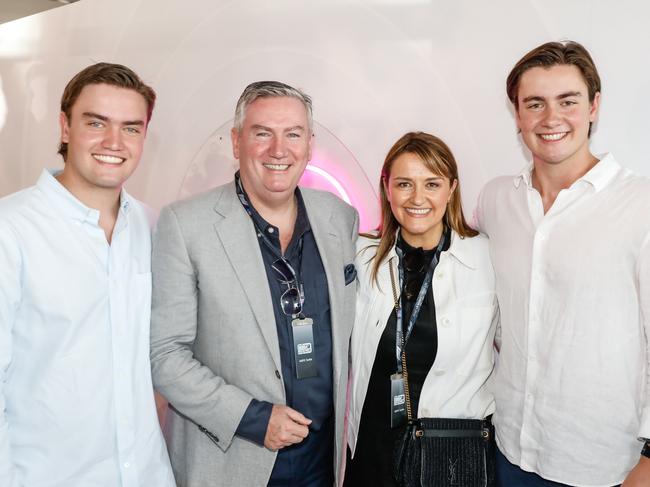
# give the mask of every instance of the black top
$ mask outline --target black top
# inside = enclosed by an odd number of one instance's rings
[[[288,485],[331,486],[334,481],[334,417],[333,394],[331,319],[327,279],[301,194],[298,187],[295,193],[298,209],[292,238],[283,256],[297,272],[304,287],[305,300],[303,306],[304,315],[313,319],[314,346],[317,371],[317,377],[297,379],[293,349],[292,317],[284,314],[280,304],[280,297],[287,288],[275,276],[271,266],[281,253],[279,229],[264,220],[249,202],[250,215],[258,231],[258,239],[271,295],[279,343],[282,374],[288,406],[298,411],[313,421],[310,425],[308,437],[300,443],[279,450],[268,485]],[[263,445],[272,407],[272,403],[252,399],[236,431],[237,435]],[[272,251],[259,233],[264,232],[268,240],[275,248],[276,252]],[[236,173],[236,184],[240,174]],[[238,194],[243,195],[238,187]],[[257,359],[251,355],[250,360]]]
[[[403,428],[390,429],[390,376],[396,372],[397,363],[395,351],[396,329],[396,313],[393,309],[379,342],[376,355],[369,381],[361,416],[354,459],[348,458],[345,479],[346,487],[360,486],[397,487],[392,475],[392,462],[393,447],[395,440],[402,435]],[[437,352],[437,330],[432,286],[430,286],[406,346],[406,357],[413,417],[416,418],[420,395],[425,379],[435,360]],[[415,296],[409,301],[403,293],[402,303],[404,308],[403,321],[405,330],[419,289],[436,250],[424,251],[420,248],[414,248],[398,237],[397,245],[402,251],[405,259],[419,253],[424,260],[421,272],[404,269],[404,288],[409,282],[414,281]],[[450,238],[447,238],[443,251],[448,250]]]

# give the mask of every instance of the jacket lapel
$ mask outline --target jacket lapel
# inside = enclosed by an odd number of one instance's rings
[[[255,316],[263,336],[269,349],[277,370],[281,370],[281,366],[278,337],[268,281],[255,229],[250,218],[240,203],[235,191],[233,183],[222,194],[214,209],[220,217],[214,225],[215,230],[234,269],[238,280],[247,297],[248,303]]]
[[[319,252],[327,278],[331,317],[332,340],[334,377],[337,385],[339,380],[338,374],[341,369],[341,364],[347,360],[347,356],[343,357],[339,356],[342,350],[347,350],[346,342],[349,338],[349,330],[344,326],[345,320],[344,298],[343,294],[345,285],[344,276],[344,265],[341,251],[342,247],[341,238],[333,224],[331,208],[312,198],[312,194],[307,190],[301,189],[310,224]]]

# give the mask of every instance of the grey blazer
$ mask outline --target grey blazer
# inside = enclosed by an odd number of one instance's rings
[[[165,434],[177,484],[182,487],[263,486],[267,484],[277,453],[234,435],[239,422],[252,398],[282,404],[286,403],[276,326],[265,269],[253,224],[240,203],[233,182],[167,207],[161,212],[153,242],[153,303],[151,333],[151,356],[154,385],[170,402],[165,428]],[[354,247],[358,226],[358,216],[355,210],[329,193],[301,188],[310,223],[327,276],[332,322],[334,400],[336,423],[335,473],[339,484],[340,462],[344,453],[343,429],[348,371],[348,351],[355,306],[356,279],[345,285],[344,268],[354,261]]]

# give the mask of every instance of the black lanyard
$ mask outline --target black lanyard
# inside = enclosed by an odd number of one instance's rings
[[[301,296],[301,302],[304,303],[304,287],[300,277],[302,264],[303,244],[303,235],[301,235],[298,244],[298,269],[294,269],[289,260],[285,258],[277,248],[270,240],[262,229],[259,228],[254,217],[253,212],[254,209],[248,200],[242,184],[239,172],[235,173],[236,193],[242,205],[249,216],[253,224],[258,235],[262,240],[265,245],[274,255],[278,259],[282,259],[285,263],[293,272],[296,278],[296,282]]]
[[[396,350],[397,372],[402,374],[402,349],[405,348],[421,309],[422,304],[430,286],[434,271],[438,263],[439,256],[446,240],[446,231],[443,231],[439,242],[437,246],[412,310],[407,327],[406,336],[404,336],[403,325],[403,309],[402,298],[403,292],[400,292],[399,305],[396,310]],[[396,249],[399,259],[399,272],[400,290],[402,290],[404,280],[403,257],[402,250],[396,245]]]

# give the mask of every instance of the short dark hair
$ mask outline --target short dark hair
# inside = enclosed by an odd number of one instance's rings
[[[145,100],[147,104],[147,125],[151,118],[155,103],[156,97],[155,91],[149,86],[145,84],[137,74],[129,68],[123,65],[110,63],[100,62],[85,68],[72,78],[65,87],[61,100],[61,110],[69,120],[71,116],[71,111],[74,104],[85,86],[93,84],[105,84],[121,88],[133,90],[140,94]],[[58,153],[62,155],[64,162],[67,156],[67,143],[61,142],[59,148]]]
[[[518,110],[518,92],[521,76],[528,70],[535,67],[542,67],[547,68],[557,65],[572,65],[578,68],[588,88],[589,101],[593,104],[596,94],[601,91],[601,81],[594,61],[585,47],[574,41],[566,41],[562,42],[549,42],[536,47],[521,58],[512,69],[506,81],[506,89],[508,97]]]

